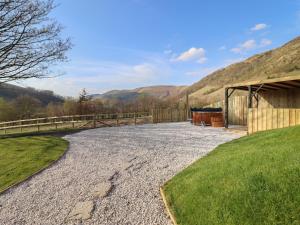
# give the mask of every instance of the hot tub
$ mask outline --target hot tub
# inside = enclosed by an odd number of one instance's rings
[[[191,108],[192,116],[192,121],[194,125],[205,125],[203,126],[211,125],[215,127],[220,127],[224,126],[223,113],[222,108]]]

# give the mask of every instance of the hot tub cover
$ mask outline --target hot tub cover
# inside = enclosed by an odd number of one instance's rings
[[[222,112],[222,108],[191,108],[191,112]]]

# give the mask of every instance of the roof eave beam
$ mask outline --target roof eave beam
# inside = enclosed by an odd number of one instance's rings
[[[276,83],[272,83],[271,85],[277,87],[286,89],[295,88],[295,86],[282,83],[278,83],[280,82]]]
[[[278,82],[278,84],[288,86],[291,88],[300,88],[300,84],[298,85],[293,84],[293,83],[286,82],[282,83],[284,82]]]
[[[282,88],[271,86],[273,85],[268,84],[264,84],[264,87],[267,88],[274,90],[278,90],[282,89]]]

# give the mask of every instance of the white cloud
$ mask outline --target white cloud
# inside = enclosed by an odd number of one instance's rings
[[[207,60],[207,58],[205,57],[201,57],[197,62],[201,64],[204,64]]]
[[[232,48],[231,51],[235,53],[242,53],[253,49],[257,47],[256,41],[252,39],[250,40],[248,40],[243,43],[239,45],[237,46],[239,47]]]
[[[252,26],[251,31],[257,31],[262,30],[267,28],[267,24],[263,23],[258,23],[260,24],[256,24],[253,28]]]
[[[132,67],[134,73],[132,74],[135,74],[136,78],[142,82],[145,81],[150,81],[157,78],[157,76],[160,76],[160,72],[158,67],[155,65],[153,65],[148,63],[144,63],[142,64],[134,65],[133,68]]]
[[[195,61],[201,64],[205,63],[207,60],[206,56],[205,55],[206,52],[205,51],[203,48],[197,48],[193,47],[188,50],[182,53],[176,58],[172,61]]]
[[[268,39],[262,39],[260,43],[260,46],[263,47],[268,46],[272,44],[272,41]]]
[[[164,54],[168,55],[172,54],[172,50],[168,49],[164,51]]]
[[[272,40],[264,38],[263,40],[262,38],[258,44],[254,39],[248,40],[241,44],[240,44],[236,47],[231,49],[232,52],[237,53],[244,53],[250,50],[256,49],[263,48],[272,44]]]
[[[219,50],[223,51],[227,49],[228,48],[224,45],[220,47],[219,46]]]
[[[242,49],[238,47],[234,47],[236,48],[232,48],[231,51],[235,53],[241,53],[242,51]]]
[[[252,49],[256,47],[256,41],[252,39],[251,40],[245,41],[245,42],[241,44],[241,48],[245,49],[246,50]]]

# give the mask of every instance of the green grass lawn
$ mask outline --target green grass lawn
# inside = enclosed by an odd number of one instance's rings
[[[179,225],[188,225],[275,225],[300,224],[300,126],[265,132],[263,132],[241,138],[219,146],[215,150],[205,157],[199,160],[177,175],[163,187],[169,205]]]
[[[43,168],[47,167],[50,163],[62,156],[68,146],[68,142],[62,138],[49,136],[38,136],[34,137],[28,137],[8,138],[4,138],[0,139],[0,192],[8,187],[25,179],[34,173],[38,171]]]

